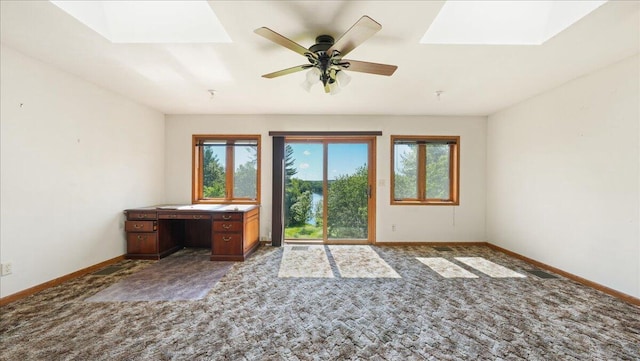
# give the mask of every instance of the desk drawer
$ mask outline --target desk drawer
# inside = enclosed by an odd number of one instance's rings
[[[131,211],[127,213],[127,219],[130,220],[139,220],[148,219],[153,220],[157,219],[157,213],[154,211]]]
[[[243,213],[234,213],[224,212],[222,213],[215,213],[213,217],[214,220],[235,221],[242,221],[243,217]]]
[[[159,213],[158,216],[159,219],[183,219],[188,220],[186,219],[192,220],[190,219],[201,220],[211,220],[211,215],[209,214],[195,214],[173,213]]]
[[[243,224],[242,222],[230,221],[215,221],[213,227],[214,232],[242,232],[243,228]]]
[[[125,231],[128,232],[151,232],[156,231],[156,221],[125,221]]]
[[[214,234],[212,248],[212,255],[242,255],[242,235],[235,233],[217,233],[219,234]]]
[[[157,233],[127,233],[127,253],[132,254],[150,254],[158,252],[157,241]]]

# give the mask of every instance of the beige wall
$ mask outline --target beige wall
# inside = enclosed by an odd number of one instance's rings
[[[484,218],[485,204],[485,157],[486,117],[391,116],[307,115],[167,115],[166,120],[166,199],[168,203],[191,203],[191,134],[262,134],[262,184],[261,235],[267,237],[271,222],[271,159],[272,153],[270,131],[382,131],[383,135],[377,138],[377,208],[376,241],[381,242],[406,241],[485,241],[485,222]],[[390,134],[461,135],[461,155],[460,206],[390,206],[389,176],[390,170]],[[392,231],[392,224],[396,224],[396,232]]]
[[[0,55],[1,97],[0,101],[1,169],[0,263],[12,262],[13,273],[0,279],[0,297],[6,296],[115,257],[125,254],[122,210],[129,207],[158,203],[164,199],[164,115],[158,112],[136,104],[127,99],[2,46]]]
[[[640,297],[640,128],[639,59],[637,55],[583,77],[490,116],[488,121],[487,140],[487,237],[489,242],[633,296]]]

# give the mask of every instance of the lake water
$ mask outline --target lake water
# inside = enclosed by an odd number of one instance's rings
[[[307,222],[308,223],[312,225],[316,225],[315,218],[315,213],[314,213],[317,202],[318,203],[322,204],[323,198],[322,194],[312,193],[312,213]]]

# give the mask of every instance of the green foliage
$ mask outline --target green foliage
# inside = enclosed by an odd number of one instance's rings
[[[225,158],[226,150],[215,153],[213,147],[218,147],[217,150],[224,149],[219,146],[208,146],[204,145],[203,154],[203,196],[206,198],[226,198],[227,193],[226,174],[225,163],[220,161],[219,156]],[[249,160],[243,164],[240,164],[234,172],[233,187],[233,198],[248,198],[255,199],[257,196],[257,146],[247,146],[243,149],[250,153]],[[242,147],[238,147],[233,150],[237,152],[242,151]],[[230,170],[231,165],[228,165]]]
[[[293,149],[290,145],[286,145],[285,150],[285,183],[284,206],[284,226],[288,228],[291,224],[291,220],[290,209],[300,193],[299,190],[292,188],[293,177],[297,172],[295,165],[295,158],[293,158]]]
[[[323,221],[323,202],[318,202],[314,204],[313,214],[315,221],[315,225],[321,227],[322,229]]]
[[[340,176],[329,185],[328,196],[328,213],[327,217],[328,233],[328,238],[356,238],[360,239],[367,238],[368,226],[368,199],[367,195],[368,183],[368,172],[366,166],[360,166],[353,174]]]
[[[241,198],[248,198],[255,199],[257,196],[257,147],[251,146],[243,148],[250,153],[250,157],[248,161],[238,166],[234,173],[234,197]],[[241,151],[238,147],[235,151]]]
[[[294,225],[299,225],[300,223],[294,218],[298,216],[292,212],[293,207],[300,199],[303,193],[308,192],[311,198],[311,189],[308,182],[301,180],[297,178],[290,178],[285,186],[285,202],[284,206],[285,212],[285,226]],[[298,205],[296,211],[297,212],[303,211],[300,204]],[[311,201],[309,201],[309,208],[310,206]],[[305,208],[304,211],[308,211]]]
[[[298,173],[295,164],[295,158],[293,158],[293,149],[290,144],[285,146],[285,183],[284,206],[284,211],[285,215],[284,222],[285,227],[298,226],[304,224],[311,214],[312,206],[311,183],[293,177]],[[308,195],[303,194],[308,191]],[[307,218],[300,218],[304,216]]]
[[[312,193],[316,182],[305,181],[294,177],[297,172],[295,165],[295,158],[293,158],[293,149],[290,145],[286,145],[285,150],[285,181],[284,210],[285,216],[284,221],[286,238],[295,238],[322,239],[322,228],[321,223],[319,229],[320,235],[317,237],[318,227],[307,224],[307,220],[314,214]],[[320,182],[320,193],[322,188],[322,182]]]
[[[296,201],[290,208],[290,224],[295,226],[299,226],[304,225],[311,215],[312,209],[312,195],[310,191],[304,191],[296,197]]]
[[[226,182],[225,171],[218,158],[213,152],[211,148],[205,146],[204,150],[203,169],[203,196],[206,198],[225,198]]]
[[[443,144],[428,144],[427,149],[426,186],[427,199],[449,199],[449,150],[450,149],[449,145]]]
[[[322,194],[323,192],[323,181],[321,180],[316,180],[314,181],[306,181],[307,185],[308,183],[309,190],[313,193],[318,194]]]
[[[303,226],[295,227],[287,227],[285,230],[285,239],[322,239],[323,237],[322,233],[323,231],[321,226],[314,226],[307,224]]]
[[[295,166],[295,158],[293,158],[293,153],[294,151],[291,145],[286,145],[285,150],[285,178],[287,179],[291,179],[296,173],[297,175],[297,170]]]
[[[396,166],[394,182],[394,196],[396,199],[417,198],[417,177],[418,159],[417,161],[418,148],[417,144],[413,144],[409,145],[406,145],[407,149],[402,153],[400,155],[400,162]]]
[[[449,151],[450,147],[446,144],[427,144],[422,146],[426,147],[426,160],[425,175],[426,182],[425,187],[427,199],[449,199]],[[395,165],[394,184],[394,195],[395,199],[413,199],[418,198],[418,144],[402,145],[404,151],[400,155],[400,161]]]

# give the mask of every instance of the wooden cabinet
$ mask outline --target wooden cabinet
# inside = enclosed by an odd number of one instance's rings
[[[211,258],[219,260],[222,259],[227,259],[235,255],[242,255],[242,235],[239,233],[232,233],[228,234],[218,233],[214,234],[212,248],[212,254]]]
[[[157,229],[157,221],[125,221],[125,232],[155,232]]]
[[[232,207],[224,206],[212,206],[210,211],[202,207],[184,206],[169,209],[165,207],[151,207],[125,210],[126,217],[125,226],[127,245],[127,258],[138,259],[159,259],[184,247],[211,248],[211,260],[222,261],[242,261],[252,253],[259,245],[259,206]]]
[[[157,232],[140,233],[136,232],[131,232],[127,234],[127,254],[140,256],[142,256],[138,258],[150,258],[155,259],[158,252]]]
[[[127,212],[126,210],[125,212],[127,215],[127,220],[134,220],[153,219],[153,220],[157,219],[157,212],[156,212],[152,210],[134,210]]]
[[[153,211],[134,211],[126,213],[128,218],[125,222],[125,230],[127,233],[127,258],[152,259],[159,259],[159,253],[157,231],[157,214]]]
[[[213,232],[211,260],[227,260],[236,261],[243,260],[259,246],[259,209],[256,208],[247,212],[226,212],[213,215]]]
[[[226,232],[237,233],[242,233],[243,229],[243,222],[241,221],[214,221],[213,228],[214,232],[223,232],[228,233]]]

